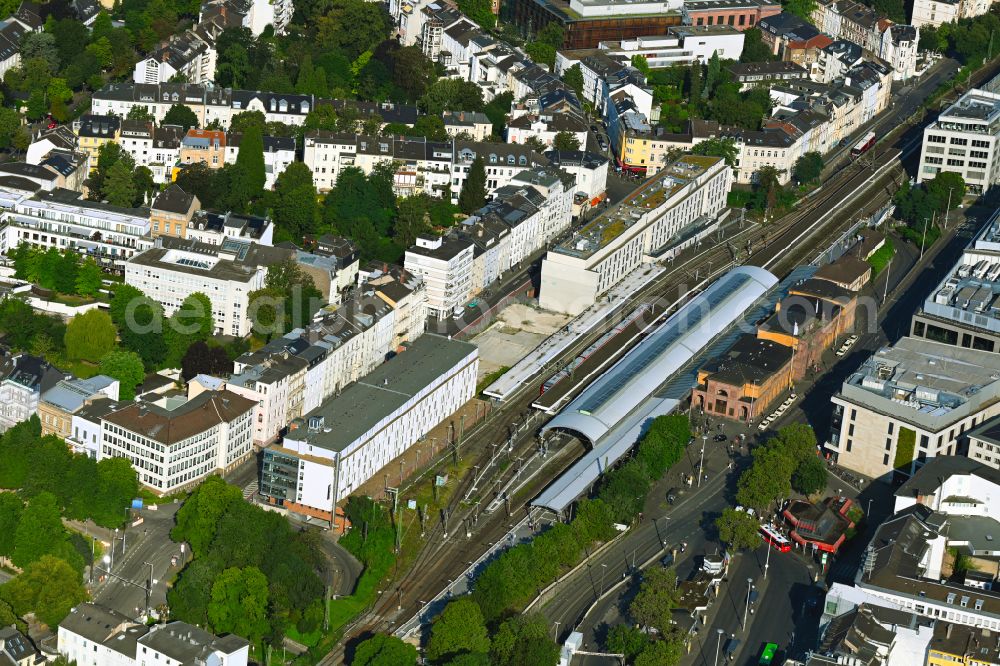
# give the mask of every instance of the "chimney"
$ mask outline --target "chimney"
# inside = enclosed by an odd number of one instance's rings
[[[947,626],[946,633],[946,638],[950,640],[951,636],[953,628],[953,624],[949,623]]]
[[[798,336],[799,332],[799,326],[797,321],[793,323],[793,336]]]

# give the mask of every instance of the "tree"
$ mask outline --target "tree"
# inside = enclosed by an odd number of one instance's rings
[[[497,19],[492,10],[492,6],[490,0],[459,0],[457,4],[461,12],[483,28],[488,29],[492,28],[496,25]]]
[[[197,128],[199,124],[197,116],[190,108],[182,104],[174,104],[168,110],[161,123],[163,125],[179,125],[186,131],[192,128]]]
[[[217,346],[210,346],[203,341],[198,340],[191,344],[181,361],[182,375],[186,382],[198,374],[221,375],[232,371],[233,366],[224,348]]]
[[[394,636],[380,633],[375,635],[359,644],[355,651],[351,666],[412,666],[416,664],[417,658],[417,651],[415,647]]]
[[[225,175],[223,170],[213,169],[203,162],[198,162],[185,167],[179,172],[175,181],[178,186],[187,193],[195,195],[199,200],[204,209],[218,208],[225,194]]]
[[[560,648],[550,639],[548,625],[545,617],[534,613],[533,615],[517,615],[503,622],[492,638],[490,652],[493,663],[500,664],[517,664],[521,666],[552,666],[558,662]]]
[[[563,47],[564,37],[564,30],[558,22],[550,21],[543,26],[534,39],[525,44],[524,49],[534,61],[548,65],[550,69],[554,67],[556,51]]]
[[[801,462],[792,475],[791,484],[794,490],[804,495],[810,495],[821,492],[826,488],[828,479],[826,466],[822,459],[816,456],[810,456]]]
[[[406,99],[411,102],[416,102],[427,90],[436,78],[434,63],[425,56],[418,45],[397,48],[390,55],[390,65],[394,84],[405,93]]]
[[[655,566],[644,572],[640,589],[629,608],[630,614],[640,625],[657,629],[662,635],[666,635],[671,629],[671,619],[672,611],[677,605],[679,601],[679,593],[677,587],[677,575],[674,569]]]
[[[75,289],[77,294],[83,296],[94,296],[98,294],[103,283],[103,271],[92,258],[87,257],[80,265],[76,274]]]
[[[430,227],[429,222],[429,211],[431,203],[428,196],[424,193],[401,199],[397,216],[394,225],[396,237],[402,247],[412,246],[417,236],[428,231]]]
[[[219,520],[232,504],[242,500],[240,489],[227,483],[218,476],[211,476],[206,479],[181,507],[177,512],[176,525],[171,532],[171,538],[175,541],[185,541],[189,543],[193,553],[197,556],[205,555],[217,532]]]
[[[64,339],[67,354],[69,358],[89,361],[94,363],[98,362],[114,347],[117,335],[116,330],[110,316],[106,313],[97,309],[93,309],[73,317],[67,327]]]
[[[740,62],[746,63],[759,62],[767,62],[775,59],[775,55],[769,46],[763,42],[762,35],[759,29],[755,27],[743,31],[744,39],[744,43],[743,50],[740,57]]]
[[[464,653],[489,653],[490,641],[481,609],[470,597],[462,597],[451,601],[433,623],[425,654],[433,662],[441,662]]]
[[[268,580],[262,572],[255,567],[236,568],[232,567],[223,571],[212,585],[211,600],[208,606],[208,616],[214,631],[218,633],[235,633],[257,644],[270,628],[267,616],[268,592]]]
[[[735,167],[738,154],[738,150],[733,139],[713,137],[698,143],[690,149],[693,154],[718,157],[723,157],[728,167]]]
[[[577,96],[581,98],[583,97],[583,89],[584,81],[580,64],[577,63],[565,71],[563,75],[563,83],[576,92]]]
[[[609,629],[606,641],[606,646],[609,652],[625,655],[626,662],[631,663],[642,652],[649,642],[649,636],[639,628],[626,624],[616,624]]]
[[[11,559],[16,566],[23,567],[38,560],[44,555],[57,553],[65,542],[66,534],[61,521],[60,510],[55,496],[48,492],[41,492],[31,499],[24,510],[14,535],[14,547]]]
[[[477,155],[471,165],[470,170],[465,180],[459,197],[458,204],[461,211],[466,214],[470,214],[484,206],[486,202],[486,178],[485,165],[482,156]]]
[[[271,335],[282,334],[294,328],[303,327],[324,304],[321,293],[315,286],[312,277],[303,271],[299,265],[292,260],[288,259],[268,267],[264,288],[250,293],[248,313],[254,323],[254,330],[259,334]]]
[[[38,560],[26,566],[23,572],[1,588],[0,593],[6,599],[10,601],[15,613],[22,616],[32,611],[38,619],[53,629],[62,621],[73,607],[86,600],[88,596],[78,572],[64,560],[46,554]]]
[[[123,207],[131,207],[136,197],[136,190],[132,174],[124,161],[118,161],[110,168],[104,181],[103,192],[104,196],[110,204]]]
[[[938,211],[944,213],[950,204],[952,210],[961,205],[966,192],[966,185],[963,177],[958,173],[944,171],[937,173],[934,178],[924,183],[927,192],[938,204]]]
[[[315,232],[320,216],[318,197],[310,169],[302,162],[294,161],[275,179],[273,217],[277,227],[295,242],[299,243],[304,236]]]
[[[795,15],[803,19],[808,22],[812,22],[812,14],[816,8],[816,0],[786,0],[783,6],[784,11]]]
[[[443,118],[437,115],[422,115],[413,126],[413,135],[419,136],[423,136],[430,140],[437,141],[446,141],[448,137]]]
[[[21,119],[18,113],[12,109],[5,107],[0,107],[0,149],[6,149],[11,147],[15,138],[21,129]]]
[[[137,496],[139,489],[137,474],[128,458],[110,457],[97,462],[95,467],[96,475],[95,492],[85,498],[87,513],[98,525],[110,528],[122,527],[128,516],[128,509],[131,499]]]
[[[47,66],[51,73],[55,73],[59,66],[59,50],[55,35],[48,32],[27,32],[21,40],[20,51],[22,64],[34,59],[39,59]]]
[[[232,169],[229,185],[229,200],[231,208],[238,210],[246,210],[252,202],[261,196],[266,180],[262,131],[260,127],[250,126],[242,136],[236,162]]]
[[[258,127],[263,132],[267,124],[265,114],[260,111],[243,111],[234,115],[230,121],[229,132],[244,134],[252,127]]]
[[[542,153],[546,152],[549,148],[537,135],[531,135],[524,140],[524,145],[535,152]]]
[[[145,370],[143,360],[136,352],[116,350],[107,354],[101,361],[100,373],[115,378],[120,382],[119,393],[119,400],[132,400],[135,396],[135,387],[141,384],[145,376]]]
[[[759,524],[755,518],[747,513],[730,508],[725,508],[716,522],[720,540],[737,550],[744,549],[753,549],[760,545]]]
[[[634,666],[673,666],[678,663],[686,652],[683,642],[675,638],[671,637],[664,640],[651,641],[638,656],[634,662]]]
[[[484,107],[482,91],[475,83],[458,79],[442,78],[430,86],[427,91],[420,99],[418,104],[426,114],[440,116],[445,110],[458,111],[482,111]]]
[[[316,44],[322,50],[337,50],[352,60],[367,51],[374,51],[376,46],[389,37],[391,20],[386,7],[378,3],[371,3],[364,0],[332,0],[324,6],[330,7],[329,12],[315,20],[316,30]]]
[[[561,151],[574,151],[579,150],[581,145],[580,141],[574,133],[567,131],[560,131],[555,136],[553,140],[553,149]]]
[[[792,174],[796,181],[800,183],[809,183],[819,180],[824,166],[824,162],[821,154],[813,151],[804,154],[797,159],[793,167]]]
[[[648,60],[644,55],[634,55],[631,59],[630,64],[644,75],[648,77],[651,73],[651,69],[649,65]]]
[[[762,197],[763,206],[761,206],[766,216],[776,207],[778,194],[781,189],[779,178],[780,173],[774,166],[766,165],[759,168],[754,174],[755,186],[755,191],[759,193]]]
[[[155,194],[159,191],[159,187],[156,183],[152,172],[148,167],[140,166],[134,170],[132,181],[135,192],[135,196],[131,205],[136,206],[145,205],[152,201]]]
[[[23,502],[17,494],[5,492],[0,494],[0,557],[10,558],[14,551],[16,530],[21,518],[24,508]]]

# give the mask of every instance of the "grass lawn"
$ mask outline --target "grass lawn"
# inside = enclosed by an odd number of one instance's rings
[[[871,266],[873,271],[873,275],[879,274],[888,264],[894,255],[895,251],[891,238],[887,237],[884,245],[867,260]]]

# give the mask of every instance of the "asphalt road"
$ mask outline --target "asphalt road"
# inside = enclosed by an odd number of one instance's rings
[[[189,548],[182,554],[180,545],[170,539],[169,533],[174,524],[174,517],[180,506],[179,502],[160,505],[155,511],[148,508],[142,510],[143,523],[135,527],[128,526],[115,540],[113,563],[98,562],[94,573],[95,581],[92,590],[93,601],[135,618],[145,609],[146,586],[151,574],[156,583],[152,586],[150,604],[154,608],[166,602],[166,583],[174,578],[190,555]],[[177,555],[177,565],[171,565],[171,558]],[[111,557],[110,550],[105,556]]]

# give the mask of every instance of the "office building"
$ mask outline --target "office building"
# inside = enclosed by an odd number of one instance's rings
[[[966,91],[956,102],[940,113],[936,120],[924,128],[917,182],[922,182],[933,179],[939,172],[952,172],[962,176],[970,193],[980,194],[985,192],[1000,179],[1000,151],[997,144],[1000,133],[1000,94],[978,89]]]
[[[923,302],[921,308],[913,315],[910,328],[912,336],[964,348],[993,352],[1000,351],[1000,214],[994,214],[965,249],[961,258]]]
[[[419,441],[433,428],[451,416],[474,395],[478,369],[478,350],[475,345],[426,334],[412,343],[410,347],[295,422],[280,444],[271,445],[265,450],[259,491],[266,500],[294,512],[333,522],[336,506],[393,460]]]
[[[611,0],[515,0],[512,6],[514,23],[520,28],[536,34],[550,22],[556,22],[564,30],[563,48],[592,48],[602,41],[617,39],[627,39],[648,35],[664,34],[667,28],[681,25],[683,3],[677,0],[622,3]]]
[[[755,27],[763,19],[777,14],[782,11],[781,4],[767,0],[686,0],[683,4],[682,14],[686,25],[695,26],[729,26],[741,31]]]
[[[826,447],[835,454],[839,465],[869,477],[909,476],[929,459],[943,455],[955,455],[966,432],[1000,412],[1000,354],[962,348],[905,336],[892,347],[884,347],[871,357],[843,383],[840,392],[832,398],[835,410],[833,431]]]
[[[715,224],[717,215],[725,208],[732,177],[731,171],[720,157],[685,156],[654,176],[625,200],[574,232],[571,237],[548,251],[542,264],[540,303],[542,308],[578,315],[630,272],[652,257],[666,258],[697,239],[698,235]]]
[[[144,398],[102,418],[101,449],[97,459],[123,457],[131,462],[141,484],[159,496],[172,494],[196,484],[208,475],[227,472],[253,454],[253,415],[256,403],[232,392],[223,391],[205,391],[189,399],[184,395],[169,394]]]
[[[770,407],[792,384],[792,349],[776,342],[748,335],[744,335],[718,358],[712,360],[698,370],[697,384],[692,390],[692,401],[707,414],[749,423],[769,411]]]

